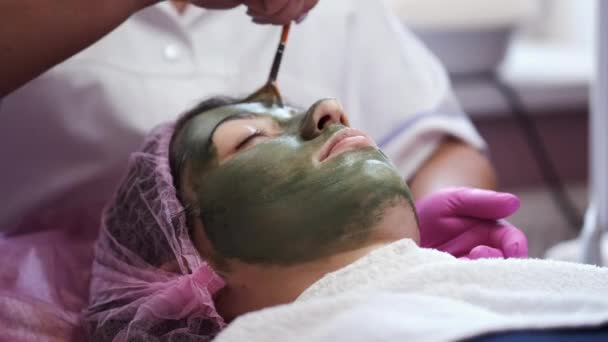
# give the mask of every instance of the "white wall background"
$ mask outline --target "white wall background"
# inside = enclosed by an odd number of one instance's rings
[[[522,34],[528,38],[563,42],[567,44],[579,44],[586,47],[594,46],[595,16],[596,0],[385,0],[388,4],[407,25],[415,28],[460,29],[484,28],[514,23],[522,27]]]
[[[578,44],[591,47],[595,45],[595,33],[597,0],[537,0],[539,4],[537,12],[532,21],[528,23],[528,33],[533,36],[543,39],[573,44]]]
[[[404,22],[413,27],[423,29],[464,29],[478,27],[499,26],[521,20],[533,13],[538,5],[537,0],[421,0],[386,0]]]

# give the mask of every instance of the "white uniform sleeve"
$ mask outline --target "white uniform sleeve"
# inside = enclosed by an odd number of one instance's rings
[[[438,61],[398,20],[380,1],[357,0],[357,7],[353,15],[350,43],[352,54],[349,60],[345,107],[350,112],[354,111],[364,114],[357,116],[358,120],[354,125],[364,129],[372,135],[386,154],[390,157],[406,179],[412,177],[416,171],[434,151],[445,136],[450,135],[458,138],[479,149],[485,149],[484,142],[460,107],[452,92],[449,80],[445,71]]]

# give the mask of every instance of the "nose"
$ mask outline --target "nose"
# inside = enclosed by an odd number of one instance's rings
[[[326,128],[334,124],[340,124],[346,126],[350,125],[349,121],[340,103],[335,99],[324,99],[326,100],[321,100],[312,105],[308,111],[300,127],[302,137],[306,140],[311,140],[318,136]]]

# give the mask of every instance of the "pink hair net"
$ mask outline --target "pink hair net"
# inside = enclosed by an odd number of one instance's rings
[[[101,230],[96,246],[92,275],[89,307],[85,316],[85,324],[91,338],[96,341],[209,341],[226,325],[214,307],[213,296],[225,285],[222,280],[198,254],[189,237],[184,209],[177,198],[169,164],[169,145],[174,128],[173,124],[158,127],[149,134],[141,151],[131,155],[126,176],[103,214]]]

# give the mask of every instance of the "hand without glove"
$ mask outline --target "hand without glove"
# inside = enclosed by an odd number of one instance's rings
[[[197,6],[206,8],[211,9],[230,9],[242,4],[244,2],[241,0],[190,0],[191,3]]]
[[[281,25],[286,24],[292,21],[301,21],[309,11],[317,4],[319,0],[190,0],[191,3],[201,7],[213,9],[227,9],[235,7],[242,4],[248,8],[247,14],[251,16],[254,22],[261,24],[274,24]]]
[[[254,22],[261,24],[277,24],[279,25],[286,24],[292,21],[296,21],[300,22],[307,14],[318,2],[320,0],[244,0],[242,1],[248,8],[248,14],[252,17]]]
[[[483,258],[509,258],[513,257],[522,258],[528,256],[528,246],[527,239],[523,232],[503,219],[513,214],[519,207],[520,203],[518,198],[512,194],[469,188],[450,188],[434,193],[423,198],[416,203],[420,226],[421,247],[438,249],[458,257],[474,259]]]

